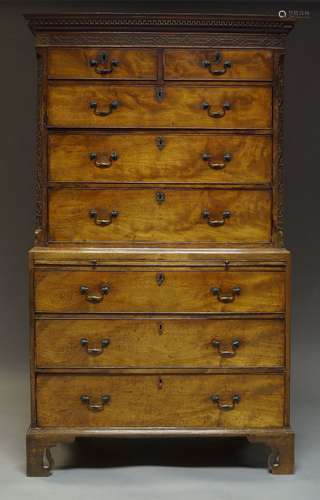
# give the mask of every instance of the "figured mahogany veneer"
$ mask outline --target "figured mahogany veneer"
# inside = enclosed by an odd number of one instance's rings
[[[283,375],[190,375],[103,375],[46,375],[42,374],[37,376],[36,384],[38,397],[37,409],[39,425],[43,427],[57,427],[63,419],[64,427],[156,427],[161,426],[178,427],[218,427],[244,428],[283,427],[284,387]],[[88,408],[88,403],[81,400],[81,396],[88,396],[91,404],[98,404],[97,410]],[[101,398],[104,394],[110,397],[109,401],[101,405]],[[229,404],[231,408],[226,411],[219,408],[219,404]],[[232,399],[235,395],[240,396],[240,401],[235,403],[232,409]],[[221,398],[218,403],[212,400],[212,395],[217,395]]]
[[[258,242],[268,244],[271,240],[271,192],[267,190],[235,190],[182,189],[119,189],[115,188],[103,189],[67,189],[50,190],[49,201],[49,240],[61,242],[125,242],[129,244],[133,241],[137,243],[173,243],[204,242],[208,244],[233,242],[242,244]]]
[[[41,368],[72,368],[149,367],[191,367],[195,368],[208,367],[284,367],[284,321],[280,319],[242,319],[218,318],[212,319],[159,317],[155,318],[104,319],[39,319],[36,323],[36,367]]]
[[[195,135],[182,133],[176,134],[166,132],[156,133],[105,133],[101,134],[51,133],[48,138],[48,170],[49,180],[53,182],[112,183],[182,183],[199,184],[203,183],[216,184],[270,184],[272,180],[272,140],[271,136],[253,135],[199,133]]]
[[[172,80],[206,80],[210,81],[231,80],[242,80],[267,81],[272,79],[273,69],[272,52],[265,50],[232,50],[228,49],[222,50],[210,48],[211,49],[168,49],[164,51],[164,73],[165,79]]]
[[[270,129],[272,125],[272,89],[268,86],[238,86],[214,87],[194,85],[180,85],[166,84],[163,98],[157,99],[157,87],[153,85],[108,85],[100,83],[79,83],[50,81],[48,87],[48,123],[49,127],[112,128],[146,128],[233,129]],[[110,113],[106,116],[100,116],[90,107],[91,103],[97,103],[97,112]],[[209,111],[219,113],[224,116],[215,118],[209,115]],[[110,112],[112,103],[117,103],[117,107]],[[230,110],[224,110],[224,104],[230,104]],[[209,105],[211,109],[203,109],[204,102]]]
[[[36,230],[36,247],[30,251],[30,281],[31,427],[27,435],[27,475],[48,476],[53,464],[49,449],[59,442],[71,442],[78,437],[245,437],[251,442],[263,442],[269,448],[268,467],[272,473],[293,473],[294,435],[290,428],[290,253],[283,248],[283,67],[285,35],[292,29],[293,20],[267,16],[216,16],[206,12],[184,14],[180,12],[153,13],[143,14],[112,13],[32,15],[27,17],[36,38],[38,65],[38,120]]]
[[[199,270],[185,268],[179,269],[162,267],[159,272],[155,269],[133,268],[127,267],[117,269],[79,270],[35,270],[35,311],[45,313],[74,313],[78,312],[101,313],[146,313],[150,312],[193,313],[242,312],[283,313],[285,309],[285,273],[280,270],[261,270],[257,269],[220,271],[208,268]],[[80,286],[88,287],[88,294],[81,293]],[[102,300],[92,301],[87,299],[93,295]],[[105,294],[101,290],[105,285],[109,288]],[[218,288],[220,293],[215,294],[212,288]],[[230,297],[230,300],[222,300],[224,296]],[[240,292],[233,291],[240,287]]]
[[[143,80],[154,80],[157,76],[157,59],[156,50],[152,49],[129,49],[109,48],[96,50],[96,48],[59,48],[55,47],[48,50],[48,77],[51,79],[115,79],[128,80],[132,79]]]

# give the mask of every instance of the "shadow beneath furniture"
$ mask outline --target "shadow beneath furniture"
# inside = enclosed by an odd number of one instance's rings
[[[77,438],[72,445],[59,445],[56,449],[53,449],[56,466],[60,468],[71,468],[75,467],[94,468],[148,465],[189,467],[235,467],[244,466],[256,468],[266,467],[267,461],[267,448],[262,444],[249,444],[245,438],[204,439],[200,438],[182,439],[184,438],[168,439],[114,439],[92,438]]]

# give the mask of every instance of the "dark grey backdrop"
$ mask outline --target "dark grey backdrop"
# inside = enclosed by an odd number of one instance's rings
[[[24,434],[28,421],[28,309],[27,252],[33,243],[35,202],[36,72],[33,39],[22,16],[23,12],[83,10],[109,10],[111,3],[88,2],[53,1],[49,2],[0,2],[0,89],[0,134],[1,218],[0,355],[0,431],[3,435],[1,442],[4,482],[10,494],[7,498],[15,498],[14,484],[24,483]],[[299,21],[288,39],[288,53],[286,61],[285,114],[285,214],[286,246],[293,251],[292,320],[293,357],[292,384],[293,425],[297,433],[297,475],[290,479],[277,478],[278,494],[294,496],[305,487],[310,494],[305,497],[310,499],[315,486],[313,474],[317,469],[317,461],[320,457],[318,427],[320,409],[318,380],[320,375],[319,289],[320,245],[319,224],[320,136],[319,132],[320,100],[320,69],[319,58],[320,6],[318,2],[263,3],[258,1],[247,4],[235,1],[224,3],[209,2],[212,11],[252,12],[276,14],[279,9],[286,8],[310,12],[310,19]],[[207,445],[181,443],[180,454],[170,442],[149,445],[137,442],[122,445],[117,449],[111,448],[116,463],[151,463],[196,465],[206,455],[205,463],[209,463],[211,452]],[[161,489],[163,484],[175,484],[172,469],[151,469],[157,479],[159,498],[170,498],[171,490]],[[135,490],[138,499],[148,497],[148,486],[154,494],[154,481],[148,482],[146,472],[138,472],[143,476],[131,475],[130,480],[135,481],[141,476],[141,490]],[[243,482],[246,477],[258,478],[270,485],[270,478],[264,474],[256,476],[247,471],[237,476],[243,485],[246,499],[250,493]],[[218,499],[223,491],[233,497],[231,469],[226,469],[223,490],[216,491]],[[117,477],[120,485],[124,479],[119,471],[111,476],[114,498],[124,498],[122,489],[117,490]],[[206,477],[213,479],[215,469],[201,469],[199,473],[208,472],[201,485],[206,484]],[[84,466],[101,453],[100,447],[91,450],[91,460],[82,460]],[[139,2],[127,2],[131,8],[139,10]],[[186,11],[196,3],[181,2]],[[232,462],[235,452],[232,446],[229,450]],[[189,472],[182,481],[190,481]],[[79,478],[81,470],[72,472]],[[165,470],[167,475],[161,476],[159,470]],[[214,491],[211,483],[207,495]],[[31,489],[28,494],[34,495],[37,490]],[[58,471],[54,477],[62,477]],[[186,453],[191,457],[186,461]],[[156,4],[149,1],[148,6]],[[207,490],[203,490],[204,499]]]

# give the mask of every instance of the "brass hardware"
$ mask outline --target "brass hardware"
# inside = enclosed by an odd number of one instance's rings
[[[163,150],[166,145],[166,142],[164,137],[158,136],[160,137],[156,137],[155,142],[157,147],[160,151]]]
[[[164,327],[163,323],[160,322],[159,325],[158,329],[159,331],[159,335],[162,335],[164,332]]]
[[[116,67],[121,63],[117,60],[115,59],[111,59],[109,68],[105,66],[108,64],[108,54],[105,52],[100,52],[97,57],[96,59],[90,59],[89,62],[90,66],[95,68],[95,72],[102,75],[107,74],[111,74]]]
[[[162,102],[164,100],[165,96],[165,89],[162,87],[156,87],[155,91],[155,95],[156,99],[158,102]]]
[[[90,152],[89,155],[90,160],[94,161],[95,166],[102,169],[111,167],[113,162],[117,160],[118,159],[118,155],[116,151],[112,151],[109,156],[108,153],[102,153]],[[99,157],[101,157],[100,161]]]
[[[161,375],[158,380],[158,388],[159,390],[163,389],[164,384]]]
[[[217,406],[220,410],[225,411],[229,411],[234,409],[236,404],[238,404],[240,401],[240,395],[236,394],[232,396],[232,403],[221,403],[220,400],[220,396],[217,394],[213,394],[211,397],[212,402],[217,404]]]
[[[208,166],[213,169],[218,170],[224,169],[226,167],[226,163],[225,162],[230,162],[232,158],[232,155],[229,153],[224,153],[223,160],[224,158],[224,162],[218,162],[211,161],[213,156],[208,153],[206,151],[204,154],[203,152],[202,158],[203,160],[208,162]]]
[[[92,260],[91,263],[92,268],[95,269],[97,266],[97,260]]]
[[[162,203],[165,201],[166,197],[164,192],[156,192],[155,197],[156,201],[161,204]]]
[[[203,102],[202,105],[201,104],[203,110],[207,110],[208,116],[212,117],[213,118],[223,118],[221,117],[225,116],[226,112],[227,111],[231,110],[231,105],[229,102],[225,102],[222,107],[222,111],[211,111],[211,105],[206,102]]]
[[[80,345],[87,348],[86,349],[86,350],[89,355],[92,355],[97,356],[103,353],[104,348],[105,348],[110,344],[110,340],[108,339],[104,339],[100,341],[101,348],[90,348],[88,347],[89,343],[89,340],[86,338],[81,338],[80,341]]]
[[[207,68],[210,73],[215,76],[219,76],[224,75],[227,71],[229,69],[232,67],[232,62],[228,60],[226,60],[223,64],[223,68],[217,69],[215,69],[212,67],[218,65],[222,64],[222,56],[220,51],[216,51],[214,57],[214,61],[204,60],[201,61],[201,65],[205,68]]]
[[[115,210],[112,210],[109,214],[109,218],[107,219],[100,218],[97,210],[95,209],[90,209],[89,214],[88,214],[90,218],[94,219],[95,224],[99,226],[107,226],[111,224],[113,219],[117,217],[119,214],[119,212]]]
[[[164,283],[165,279],[165,274],[162,272],[160,272],[156,274],[156,281],[158,285],[159,286],[160,286]]]
[[[212,286],[211,291],[214,297],[215,295],[219,301],[223,303],[229,303],[234,302],[235,298],[240,295],[241,289],[239,286],[234,286],[236,287],[233,287],[230,294],[224,294],[222,293],[220,288],[218,287],[213,287]]]
[[[80,401],[84,403],[90,411],[97,412],[99,412],[103,410],[106,404],[109,404],[111,401],[111,396],[106,394],[102,395],[101,394],[100,400],[101,398],[101,403],[91,403],[91,397],[87,395],[81,395],[80,397]]]
[[[230,266],[230,262],[229,260],[225,260],[224,263],[224,267],[226,271],[228,271]]]
[[[236,351],[240,346],[240,342],[238,339],[234,339],[231,344],[231,351],[223,350],[221,350],[221,342],[217,340],[212,340],[212,346],[215,348],[217,348],[218,354],[222,357],[233,357],[236,355]]]
[[[91,303],[99,303],[103,301],[104,297],[104,296],[108,294],[110,290],[110,286],[107,284],[102,284],[100,287],[100,294],[102,295],[89,295],[90,290],[88,289],[90,288],[85,285],[81,285],[79,289],[80,293],[80,294],[85,295],[86,300]]]
[[[109,109],[106,111],[98,111],[98,103],[95,101],[91,101],[89,104],[89,106],[93,111],[95,115],[103,117],[110,115],[113,111],[117,109],[119,105],[119,103],[116,99],[109,104]]]
[[[208,225],[212,227],[216,227],[223,226],[225,223],[226,219],[230,218],[231,216],[231,212],[227,210],[223,211],[222,215],[222,219],[218,220],[219,219],[211,219],[210,212],[208,209],[205,209],[202,213],[203,218],[208,220],[207,221]]]

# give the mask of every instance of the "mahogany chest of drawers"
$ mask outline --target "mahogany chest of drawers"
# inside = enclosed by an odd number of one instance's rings
[[[38,146],[36,243],[30,254],[32,423],[27,435],[27,474],[33,476],[49,475],[52,464],[50,447],[84,436],[119,437],[160,436],[245,437],[251,442],[263,442],[269,447],[268,468],[273,473],[293,473],[293,433],[290,426],[290,253],[283,248],[282,171],[283,58],[285,38],[293,26],[292,20],[263,16],[219,16],[199,14],[106,14],[29,15],[27,19],[36,37],[38,64]]]

